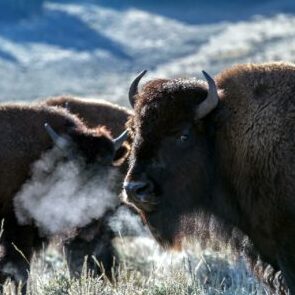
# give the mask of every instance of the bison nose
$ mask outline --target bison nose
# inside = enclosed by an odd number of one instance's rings
[[[132,181],[124,182],[123,187],[128,196],[128,197],[131,201],[135,201],[137,203],[146,203],[151,201],[153,193],[154,187],[152,182],[148,180],[144,181]]]

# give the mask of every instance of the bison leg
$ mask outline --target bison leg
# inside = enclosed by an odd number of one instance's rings
[[[103,271],[110,280],[112,279],[112,268],[115,264],[116,260],[115,259],[116,254],[111,242],[111,241],[105,242],[107,241],[98,240],[90,241],[88,242],[78,238],[76,238],[70,242],[65,244],[65,252],[68,265],[71,276],[78,277],[81,275],[84,262],[87,255],[87,270],[96,275],[101,275]],[[100,269],[102,265],[103,269]]]
[[[67,261],[71,276],[80,276],[82,271],[83,265],[85,260],[85,256],[87,256],[87,270],[96,275],[101,275],[103,272],[111,281],[113,277],[112,270],[116,265],[116,253],[112,244],[113,232],[108,228],[107,224],[101,224],[101,221],[96,221],[87,227],[81,230],[77,236],[65,243],[65,252]]]

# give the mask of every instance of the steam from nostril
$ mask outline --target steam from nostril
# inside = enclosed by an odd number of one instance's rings
[[[149,231],[143,223],[139,215],[131,211],[128,207],[123,206],[118,209],[114,215],[108,220],[108,222],[113,231],[119,235],[136,236],[148,236],[152,237]]]
[[[85,169],[77,162],[61,160],[62,155],[61,151],[55,148],[47,153],[33,165],[31,179],[24,184],[14,199],[14,206],[16,215],[19,223],[23,225],[30,224],[36,224],[43,235],[58,234],[62,234],[76,227],[82,227],[103,216],[107,210],[115,208],[119,202],[118,198],[113,188],[118,180],[117,170],[113,168],[104,166],[100,167],[94,171],[90,171]]]

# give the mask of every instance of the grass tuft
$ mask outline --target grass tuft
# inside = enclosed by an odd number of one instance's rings
[[[248,272],[242,260],[236,258],[226,249],[220,252],[213,252],[209,250],[203,251],[196,244],[189,247],[186,252],[176,253],[163,252],[150,238],[116,238],[115,243],[120,259],[119,269],[116,273],[117,278],[114,283],[100,277],[95,276],[86,269],[86,261],[93,258],[86,258],[81,277],[77,278],[70,278],[68,269],[63,255],[52,247],[37,257],[33,259],[29,281],[27,287],[27,294],[32,295],[126,295],[209,295],[213,294],[230,295],[263,295],[267,294],[261,285]],[[4,295],[21,294],[12,283],[7,282]]]

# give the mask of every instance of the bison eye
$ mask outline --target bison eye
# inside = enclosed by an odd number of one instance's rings
[[[188,147],[192,145],[194,141],[194,136],[191,128],[184,128],[186,129],[182,129],[177,135],[176,133],[176,143],[180,148],[184,148]]]
[[[179,139],[180,139],[181,142],[185,142],[189,139],[189,135],[188,134],[184,134],[182,135],[181,135]]]
[[[188,145],[191,139],[191,135],[190,132],[186,130],[186,132],[184,132],[179,135],[178,135],[177,139],[178,145],[182,146],[182,147],[187,145],[187,143]]]

